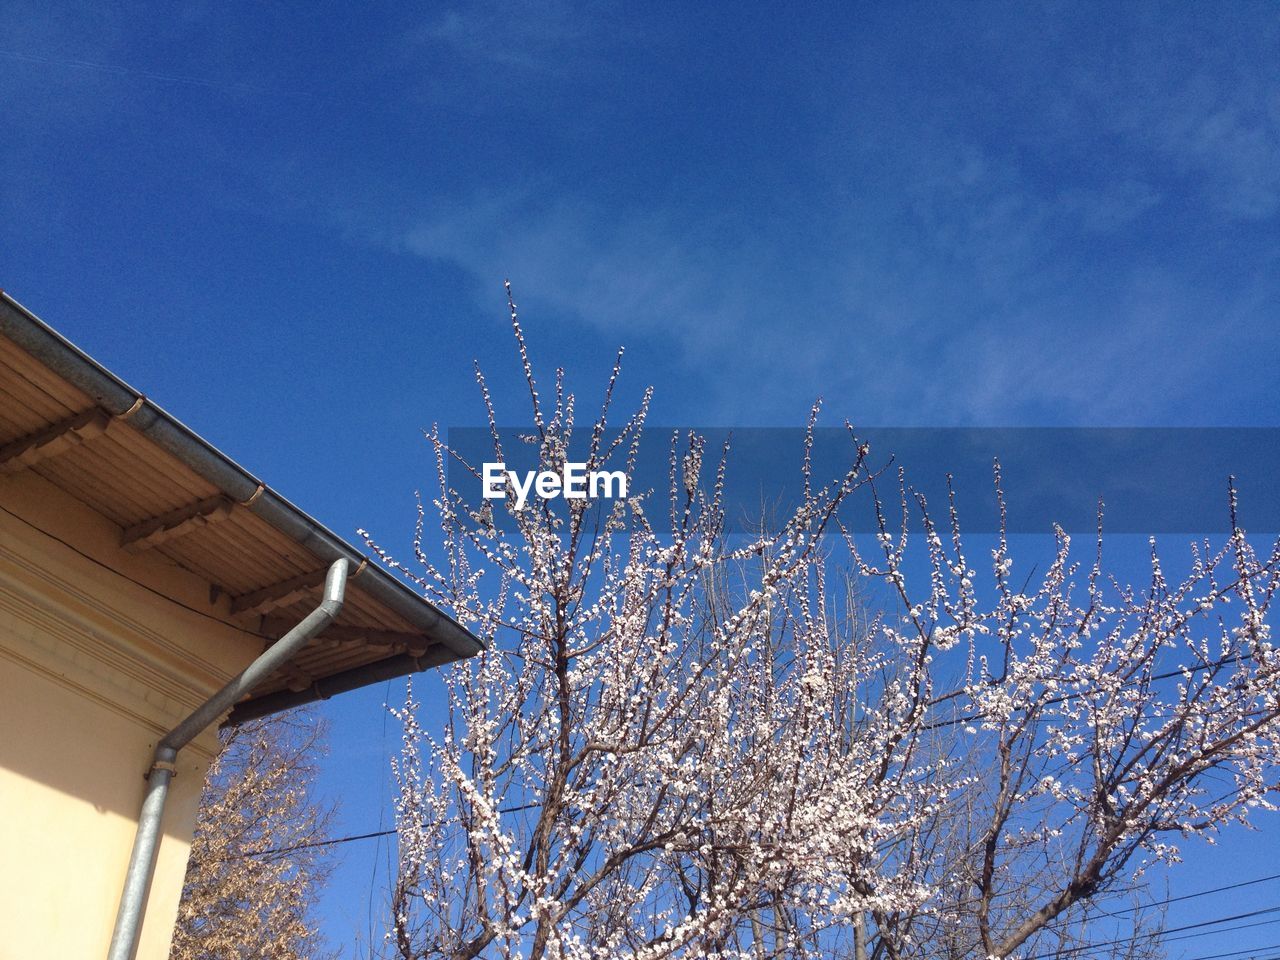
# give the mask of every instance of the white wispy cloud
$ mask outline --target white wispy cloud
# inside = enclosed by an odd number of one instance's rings
[[[512,194],[483,196],[453,204],[408,231],[403,242],[414,253],[460,265],[488,289],[496,278],[515,278],[524,297],[600,328],[644,334],[669,329],[676,342],[697,343],[704,331],[716,337],[745,313],[744,273],[753,266],[736,259],[734,249],[706,235],[706,228],[673,211],[630,212],[604,209],[588,200],[563,194],[552,200]]]
[[[1233,64],[1226,45],[1213,58],[1184,56],[1198,35],[1186,28],[1172,48],[1146,49],[1139,30],[1106,52],[1057,63],[1061,70],[1026,97],[989,91],[990,114],[943,102],[913,113],[893,100],[824,114],[825,129],[812,131],[817,155],[791,158],[811,179],[789,211],[774,221],[745,214],[755,205],[786,206],[764,194],[701,201],[694,189],[659,198],[630,195],[544,167],[514,186],[437,191],[393,232],[391,242],[421,256],[450,263],[474,279],[478,301],[489,304],[496,283],[509,276],[524,303],[624,340],[659,337],[671,345],[672,360],[715,371],[721,410],[750,417],[751,408],[795,410],[819,391],[838,401],[842,413],[882,422],[1147,422],[1207,415],[1194,398],[1196,374],[1207,363],[1227,365],[1233,348],[1255,356],[1267,343],[1260,322],[1278,285],[1264,277],[1233,286],[1194,259],[1198,220],[1209,233],[1275,217],[1280,204],[1280,84],[1254,63]],[[432,24],[429,36],[482,69],[508,56],[499,38],[524,37],[512,49],[538,51],[539,62],[508,66],[557,69],[582,84],[602,22],[554,1],[543,18],[516,16],[509,24],[491,10],[446,13]],[[1007,36],[995,36],[988,54],[1018,49]],[[1256,396],[1249,383],[1236,379],[1222,391]],[[1043,50],[1020,50],[1028,71]],[[750,403],[740,400],[742,383],[751,383]],[[966,121],[947,122],[954,106]]]
[[[604,53],[600,48],[620,39],[617,25],[620,6],[610,2],[583,3],[572,0],[517,0],[513,2],[482,1],[448,7],[430,17],[403,38],[409,51],[442,45],[480,70],[495,68],[542,72],[578,72]]]

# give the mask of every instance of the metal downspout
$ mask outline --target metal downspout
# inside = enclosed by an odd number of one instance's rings
[[[343,605],[349,562],[342,557],[331,564],[327,574],[323,601],[296,626],[163,737],[156,746],[145,798],[142,806],[107,960],[134,960],[159,845],[161,821],[177,753],[244,695],[283,664],[312,637],[334,620]]]

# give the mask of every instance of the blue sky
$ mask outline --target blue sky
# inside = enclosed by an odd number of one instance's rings
[[[0,285],[91,353],[342,534],[362,525],[403,543],[429,463],[420,428],[479,423],[469,365],[479,358],[505,396],[517,387],[500,282],[511,277],[539,359],[594,390],[618,344],[629,346],[626,397],[656,383],[655,422],[794,426],[821,393],[832,421],[890,425],[1276,425],[1280,229],[1280,11],[1272,4],[577,4],[556,1],[473,5],[0,4]],[[337,729],[326,789],[343,793],[351,833],[375,827],[384,765],[379,690],[331,708]],[[354,845],[326,906],[333,935],[347,941],[364,908],[373,860]]]

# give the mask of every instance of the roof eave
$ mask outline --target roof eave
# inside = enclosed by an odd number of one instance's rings
[[[6,336],[86,394],[111,415],[121,415],[132,410],[127,422],[134,428],[214,486],[327,563],[345,557],[357,567],[368,558],[286,499],[165,411],[88,356],[4,292],[0,290],[0,335]],[[482,641],[382,568],[370,562],[360,578],[360,588],[420,629],[430,642],[446,647],[456,660],[472,656],[485,648]]]

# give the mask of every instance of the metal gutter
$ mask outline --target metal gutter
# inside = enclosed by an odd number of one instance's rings
[[[134,960],[159,847],[162,820],[170,782],[175,774],[176,753],[189,743],[246,693],[286,662],[313,637],[334,621],[343,606],[350,561],[341,557],[332,563],[326,576],[323,600],[313,611],[180,723],[162,737],[155,747],[152,765],[147,775],[148,786],[141,810],[108,954],[108,960]]]
[[[327,563],[343,558],[357,566],[368,558],[263,483],[172,416],[88,356],[4,292],[0,290],[0,335],[6,336],[92,398],[99,406],[116,416],[128,414],[128,423],[236,502],[240,503]],[[441,644],[458,658],[470,657],[483,649],[482,641],[377,565],[370,564],[361,575],[360,588],[419,628],[433,644]]]
[[[232,726],[281,711],[334,696],[372,684],[440,666],[452,659],[449,655],[439,652],[439,647],[428,650],[424,655],[401,654],[335,674],[316,681],[309,687],[301,691],[281,691],[261,696],[237,704],[223,726]]]

